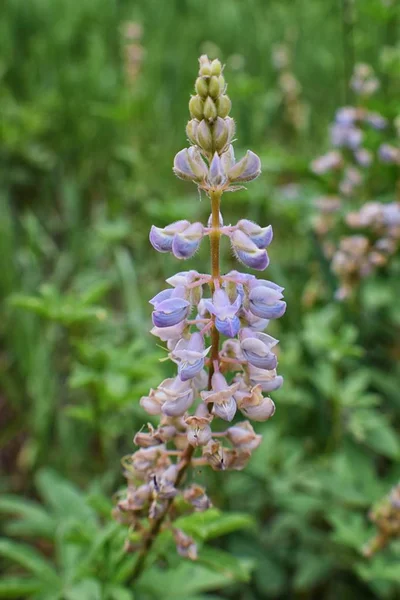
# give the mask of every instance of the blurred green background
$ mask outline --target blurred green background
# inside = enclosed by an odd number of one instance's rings
[[[348,82],[356,62],[371,63],[382,84],[369,106],[392,122],[400,112],[400,8],[397,0],[209,0],[2,0],[0,11],[0,285],[2,301],[0,371],[1,563],[0,597],[57,600],[259,599],[338,600],[400,598],[400,540],[395,540],[370,560],[363,556],[362,547],[375,534],[367,512],[400,480],[400,365],[400,264],[398,255],[364,281],[351,301],[340,303],[333,298],[337,284],[313,231],[314,198],[326,192],[326,182],[309,172],[310,161],[328,149],[328,127],[338,107],[353,101]],[[170,372],[155,339],[148,332],[151,326],[149,299],[164,286],[163,279],[186,267],[206,271],[207,247],[185,265],[153,251],[147,239],[151,223],[162,227],[176,219],[207,220],[210,208],[193,186],[174,179],[171,168],[174,155],[184,146],[189,97],[197,72],[197,57],[204,52],[223,61],[237,127],[237,155],[249,148],[261,155],[264,174],[245,191],[224,196],[223,213],[227,224],[244,217],[275,228],[268,278],[284,286],[289,310],[272,332],[280,339],[280,370],[286,385],[274,397],[278,410],[271,421],[258,427],[265,439],[246,470],[239,473],[198,473],[197,482],[206,485],[217,511],[187,525],[206,543],[200,562],[193,565],[177,558],[170,539],[161,539],[158,554],[134,590],[127,581],[135,557],[122,551],[126,531],[111,519],[112,496],[122,483],[120,458],[133,450],[132,436],[147,420],[138,398]],[[395,200],[397,172],[392,165],[375,168],[361,199]],[[228,246],[223,247],[223,269],[236,268]],[[283,79],[278,63],[282,45],[289,58]],[[390,125],[380,140],[394,142],[394,129]]]

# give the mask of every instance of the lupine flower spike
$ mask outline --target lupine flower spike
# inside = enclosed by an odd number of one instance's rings
[[[206,225],[181,220],[163,227],[152,226],[149,241],[158,252],[172,252],[177,259],[188,259],[195,253],[204,237],[209,237],[211,252],[211,275],[191,270],[178,272],[167,280],[169,287],[151,299],[153,328],[150,332],[166,343],[170,358],[176,365],[176,375],[163,381],[140,400],[141,407],[150,415],[160,419],[156,428],[149,424],[148,430],[137,433],[133,441],[140,449],[123,461],[128,485],[114,511],[118,519],[129,524],[131,531],[143,527],[143,518],[147,518],[149,523],[131,580],[140,574],[147,554],[160,530],[169,527],[181,555],[193,560],[197,559],[196,541],[173,525],[172,517],[182,505],[199,511],[208,509],[212,505],[204,489],[195,483],[186,484],[187,472],[191,465],[209,465],[214,471],[244,469],[261,440],[248,420],[265,421],[274,415],[275,406],[268,394],[281,386],[283,381],[277,374],[276,339],[263,332],[270,320],[280,318],[286,310],[282,287],[268,280],[235,271],[220,273],[220,238],[228,236],[234,255],[246,266],[262,272],[269,264],[267,249],[273,238],[272,225],[263,227],[244,218],[234,226],[225,227],[221,215],[221,197],[224,191],[233,191],[259,176],[262,166],[257,155],[249,150],[236,162],[232,144],[236,126],[230,115],[231,105],[220,61],[201,56],[199,73],[189,105],[191,118],[185,130],[191,146],[178,152],[174,160],[173,171],[178,178],[192,182],[207,194],[211,202],[211,214]],[[227,422],[224,427],[215,427],[220,420]]]

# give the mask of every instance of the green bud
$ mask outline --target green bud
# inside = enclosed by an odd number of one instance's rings
[[[195,84],[195,89],[198,95],[202,97],[202,98],[206,98],[208,94],[208,86],[207,81],[206,79],[202,77],[198,77]]]
[[[214,59],[211,63],[211,75],[216,76],[220,75],[222,71],[222,67],[221,63],[218,59]]]
[[[200,96],[196,95],[192,96],[189,102],[189,110],[192,117],[193,118],[200,120],[203,118],[204,104],[204,102]],[[209,99],[208,97],[207,100]]]
[[[214,102],[209,95],[206,100],[205,100],[203,112],[205,118],[211,121],[215,119],[217,116],[217,109]]]
[[[212,152],[212,136],[209,124],[204,118],[200,123],[197,129],[197,142],[199,146],[207,152]]]
[[[215,99],[220,95],[220,88],[219,86],[218,77],[214,76],[212,76],[209,81],[208,92],[211,97]]]
[[[198,120],[194,119],[191,119],[187,124],[186,128],[186,132],[187,136],[191,143],[196,144],[197,144],[197,129],[199,124]]]
[[[211,69],[210,64],[204,64],[200,67],[199,74],[200,76],[205,77],[209,77],[211,74]]]
[[[220,94],[222,94],[224,93],[226,89],[226,85],[224,77],[221,74],[218,78],[218,82],[220,91]]]
[[[231,109],[231,102],[230,98],[226,95],[221,95],[216,101],[216,105],[218,113],[218,116],[225,118],[229,113]]]

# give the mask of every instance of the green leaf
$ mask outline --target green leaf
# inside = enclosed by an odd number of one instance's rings
[[[207,540],[227,534],[237,530],[246,529],[254,526],[254,520],[250,515],[243,513],[223,513],[213,508],[203,512],[194,513],[186,517],[182,517],[176,521],[176,526],[182,529],[187,533],[203,540]]]
[[[106,596],[107,600],[134,600],[134,596],[133,592],[123,587],[115,585],[116,586],[111,586],[107,588]]]
[[[80,582],[64,592],[65,600],[103,600],[101,585],[97,580],[93,579],[87,579]]]
[[[54,583],[58,581],[58,577],[56,573],[50,565],[42,555],[31,547],[26,545],[3,538],[0,541],[0,555],[22,566],[30,572],[35,574],[44,581],[50,581]]]
[[[36,481],[37,488],[45,501],[52,509],[56,516],[60,519],[64,520],[68,517],[74,517],[90,523],[95,522],[95,513],[88,505],[85,499],[84,494],[69,482],[59,476],[56,472],[49,469],[43,469],[37,474]]]
[[[18,515],[18,520],[13,520],[5,524],[7,532],[11,535],[38,536],[44,537],[50,539],[54,535],[55,523],[53,519],[42,506],[35,502],[15,496],[9,495],[5,495],[0,498],[0,513],[13,514]]]
[[[178,599],[187,600],[187,598],[198,593],[213,590],[230,585],[232,581],[221,574],[195,563],[185,561],[180,563],[178,567],[172,570],[163,570],[153,567],[144,572],[140,580],[140,589],[146,592],[156,595],[157,599],[164,600],[173,600]]]
[[[217,572],[223,574],[228,579],[235,581],[246,582],[250,581],[252,571],[254,567],[254,561],[247,559],[241,559],[221,550],[207,547],[203,547],[199,554],[198,563],[206,566]]]
[[[333,560],[329,557],[316,554],[306,553],[301,553],[298,567],[295,574],[293,582],[296,590],[306,590],[313,587],[329,575],[333,567]]]
[[[44,585],[42,582],[37,579],[20,577],[10,577],[4,576],[0,581],[0,598],[4,598],[6,600],[10,600],[14,598],[26,598],[31,595],[40,592]]]

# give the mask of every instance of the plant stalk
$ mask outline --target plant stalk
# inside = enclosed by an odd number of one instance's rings
[[[220,206],[221,192],[210,192],[212,215],[212,225],[210,235],[211,257],[211,268],[212,280],[210,284],[212,293],[215,289],[215,281],[220,279],[220,239],[221,235],[219,218],[220,214]],[[146,536],[131,575],[127,583],[134,584],[143,572],[147,558],[149,554],[173,503],[173,498],[169,499],[165,510],[153,523]],[[187,470],[191,463],[195,448],[188,444],[182,455],[181,459],[178,465],[178,475],[174,486],[178,488]],[[208,389],[211,390],[211,379],[214,372],[214,360],[219,361],[219,333],[214,325],[211,332],[211,363],[209,369]]]
[[[215,288],[215,280],[220,281],[220,239],[221,235],[220,228],[220,209],[221,191],[216,192],[210,192],[211,202],[211,230],[210,234],[211,260],[211,272],[212,278],[210,287],[213,294]],[[210,362],[208,388],[211,389],[211,381],[214,370],[214,361],[219,361],[219,333],[214,324],[211,333],[211,339],[212,345],[210,358]]]

